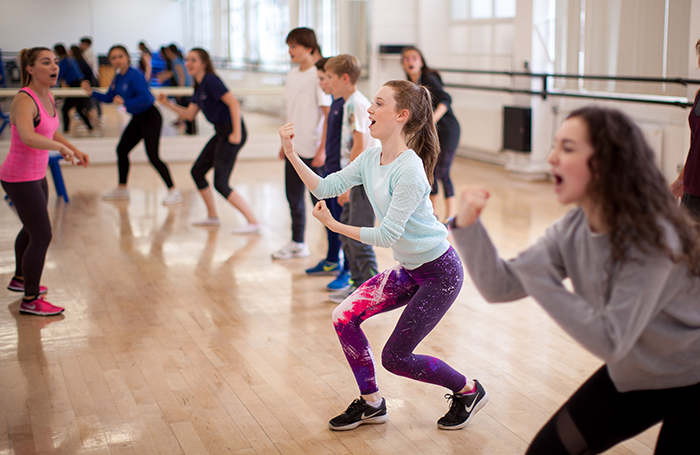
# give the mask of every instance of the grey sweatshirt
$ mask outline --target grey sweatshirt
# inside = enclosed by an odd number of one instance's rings
[[[611,251],[608,235],[591,233],[584,211],[580,208],[572,210],[550,227],[538,242],[513,259],[506,261],[500,259],[481,221],[467,228],[454,229],[453,234],[458,249],[477,288],[488,302],[508,302],[531,295],[557,323],[575,340],[606,363],[613,382],[620,392],[650,389],[663,389],[692,385],[700,382],[700,280],[691,276],[685,266],[673,262],[662,254],[644,255],[636,251],[625,264],[613,268],[612,278],[608,280],[607,264]],[[676,252],[680,247],[678,236],[670,225],[666,225],[666,243]],[[572,280],[574,294],[566,289],[562,282],[567,276]]]

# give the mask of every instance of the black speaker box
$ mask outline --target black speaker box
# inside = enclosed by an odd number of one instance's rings
[[[509,150],[529,153],[531,150],[531,108],[504,106],[503,127],[503,148]]]

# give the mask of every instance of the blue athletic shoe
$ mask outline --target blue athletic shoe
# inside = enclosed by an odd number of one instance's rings
[[[338,291],[346,289],[351,285],[350,273],[348,271],[342,270],[334,280],[327,285],[327,289],[330,291]]]
[[[340,266],[338,262],[330,262],[325,260],[321,260],[317,265],[313,267],[305,270],[306,274],[311,275],[319,276],[324,275],[336,275],[340,269]]]

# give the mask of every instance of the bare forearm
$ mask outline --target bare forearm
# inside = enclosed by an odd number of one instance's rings
[[[64,144],[56,140],[49,139],[42,135],[32,131],[25,135],[20,135],[21,141],[29,147],[41,150],[51,150],[60,151]]]
[[[79,150],[64,137],[63,137],[61,133],[57,132],[54,135],[54,141],[59,143],[65,146],[70,149],[74,152],[79,152]]]
[[[446,114],[448,109],[446,105],[440,102],[434,112],[434,122],[436,123]]]
[[[189,109],[171,102],[172,101],[166,101],[161,103],[163,104],[172,111],[176,113],[182,119],[190,121],[194,119],[194,115],[189,112]]]

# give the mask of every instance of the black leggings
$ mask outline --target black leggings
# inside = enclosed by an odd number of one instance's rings
[[[193,165],[191,170],[191,174],[197,187],[200,191],[208,188],[208,183],[205,177],[207,173],[210,169],[214,168],[214,188],[226,199],[233,190],[229,185],[229,181],[238,153],[245,143],[247,138],[247,134],[245,126],[241,121],[242,128],[241,141],[239,144],[231,144],[228,139],[232,131],[232,124],[220,125],[215,125],[216,134],[210,140],[206,145]]]
[[[434,169],[434,178],[431,191],[431,195],[436,195],[438,192],[438,182],[442,182],[445,198],[453,197],[455,195],[454,188],[450,175],[451,166],[457,149],[459,144],[460,132],[460,126],[456,121],[452,122],[447,119],[441,120],[437,125],[437,127],[440,151],[436,165]]]
[[[685,207],[689,213],[695,220],[700,222],[700,197],[686,193],[684,193],[681,200],[681,206]]]
[[[77,112],[86,125],[89,130],[93,128],[88,117],[88,113],[91,107],[91,100],[88,98],[69,97],[64,99],[64,102],[62,110],[63,120],[63,131],[68,133],[70,125],[70,117],[69,112],[71,108],[75,107]],[[77,80],[69,84],[70,87],[80,87],[81,81]]]
[[[52,238],[52,229],[47,208],[48,196],[48,185],[45,177],[35,181],[10,183],[2,181],[1,183],[3,188],[15,207],[23,226],[16,238],[15,245],[15,251],[16,265],[15,276],[24,278],[25,296],[35,296],[39,294],[40,281],[48,248]]]
[[[700,447],[700,384],[680,388],[634,391],[622,393],[618,392],[609,376],[607,367],[603,366],[586,381],[538,433],[527,451],[527,455],[542,454],[552,455],[595,454],[603,452],[623,441],[633,437],[659,422],[663,422],[655,450],[656,455],[696,453]]]
[[[151,106],[150,108],[141,113],[133,115],[132,119],[124,131],[117,147],[119,178],[119,183],[123,185],[127,183],[128,175],[130,164],[128,156],[132,149],[143,139],[148,159],[164,181],[168,188],[174,187],[173,185],[168,167],[159,157],[159,143],[162,126],[162,117],[159,111],[155,106]]]

